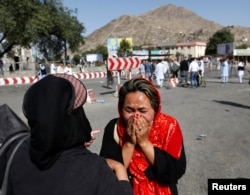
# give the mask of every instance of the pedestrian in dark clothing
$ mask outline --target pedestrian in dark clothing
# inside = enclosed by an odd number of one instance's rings
[[[180,64],[177,60],[176,57],[173,62],[173,68],[172,66],[173,70],[173,78],[178,78],[178,73],[180,68]]]
[[[152,76],[154,69],[153,71],[153,66],[151,61],[148,60],[145,65],[145,78],[148,80],[152,81]]]
[[[0,60],[0,73],[4,78],[4,72],[3,68],[4,64],[1,58]]]
[[[180,81],[182,84],[183,80],[182,80],[184,77],[185,83],[186,85],[188,82],[188,74],[189,64],[187,56],[185,59],[180,62],[180,67],[181,81]]]
[[[107,71],[107,88],[112,89],[113,87],[114,79],[113,78],[112,71],[108,69],[107,65],[106,67]]]
[[[12,73],[14,72],[13,64],[10,64],[9,68],[9,72]]]

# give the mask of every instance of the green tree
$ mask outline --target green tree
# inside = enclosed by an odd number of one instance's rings
[[[242,44],[236,47],[236,49],[247,49],[248,47],[248,45],[244,43],[245,44]]]
[[[108,56],[107,47],[106,47],[102,45],[98,45],[95,49],[93,49],[86,51],[83,53],[82,54],[82,58],[83,56],[86,60],[86,55],[89,54],[102,54],[103,58],[103,60],[107,60]]]
[[[6,53],[10,52],[15,45],[20,45],[24,47],[29,47],[30,45],[30,41],[34,39],[31,33],[31,24],[30,22],[35,11],[36,10],[34,4],[29,0],[21,0],[23,1],[15,0],[0,0],[0,36],[0,46],[1,44],[0,57],[1,57]]]
[[[73,57],[73,62],[75,65],[80,63],[81,56],[79,54],[75,54]]]
[[[95,53],[102,54],[104,60],[107,60],[108,56],[108,54],[107,47],[106,47],[102,45],[98,45],[95,50],[97,52]]]
[[[73,51],[77,50],[78,46],[84,42],[82,34],[85,30],[84,26],[76,18],[73,11],[63,7],[60,0],[10,0],[0,0],[0,49],[0,57],[6,53],[10,53],[15,46],[27,47],[31,47],[32,45],[36,45],[38,49],[45,57],[54,56],[59,56],[64,52],[66,59],[67,53],[67,47]]]
[[[141,46],[135,45],[133,46],[133,50],[141,50],[142,49]]]
[[[224,28],[220,30],[214,33],[214,34],[209,40],[207,44],[206,50],[205,53],[207,55],[215,55],[217,52],[217,44],[225,43],[229,43],[234,42],[234,36],[228,28]]]
[[[131,45],[129,41],[128,41],[124,38],[123,38],[120,43],[118,50],[118,56],[123,57],[131,56],[132,45]]]

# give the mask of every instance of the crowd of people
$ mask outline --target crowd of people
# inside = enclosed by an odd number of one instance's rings
[[[183,84],[189,85],[189,84],[194,88],[198,86],[199,85],[198,80],[198,75],[204,76],[204,63],[202,59],[203,58],[191,58],[189,59],[186,57],[181,60],[179,60],[176,58],[172,59],[168,59],[148,60],[141,60],[141,63],[139,67],[139,77],[144,78],[151,81],[155,80],[156,84],[159,88],[163,87],[164,83],[165,80],[169,80],[171,78],[180,79],[180,83],[185,83]]]
[[[246,63],[241,57],[238,62],[237,61],[235,66],[234,63],[234,61],[228,57],[224,58],[222,58],[218,60],[218,63],[220,67],[221,75],[221,79],[222,83],[228,83],[229,81],[230,75],[232,71],[233,67],[234,66],[238,67],[237,68],[237,73],[238,81],[241,85],[243,82],[244,73],[246,69]],[[248,71],[250,75],[250,68]],[[249,78],[249,85],[250,83],[250,76]]]
[[[186,57],[179,59],[175,58],[171,59],[145,60],[145,59],[142,60],[138,69],[139,71],[138,77],[145,78],[148,80],[153,81],[155,80],[156,85],[160,88],[164,86],[164,81],[168,81],[172,78],[178,79],[178,83],[179,83],[183,86],[189,86],[192,88],[197,88],[200,84],[200,77],[204,77],[205,69],[205,63],[206,63],[208,66],[209,62],[205,62],[204,61],[203,57],[196,58],[196,57],[191,58]],[[233,65],[233,61],[228,57],[220,58],[218,61],[220,71],[221,81],[223,83],[228,83],[230,75],[232,71]],[[237,75],[239,83],[243,83],[243,79],[246,68],[246,63],[241,58],[238,62],[234,62],[234,67],[237,67]],[[250,70],[247,71],[250,72]]]
[[[67,62],[65,67],[63,61],[60,61],[56,67],[56,65],[53,61],[50,65],[50,70],[49,74],[63,73],[71,75],[73,75],[73,72],[72,67],[70,62]],[[39,63],[38,66],[39,66],[38,69],[39,69],[35,77],[35,78],[40,79],[41,79],[48,75],[47,69],[45,64],[43,63]]]

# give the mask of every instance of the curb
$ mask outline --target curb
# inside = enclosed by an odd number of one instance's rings
[[[38,79],[35,79],[34,76],[26,76],[22,77],[14,77],[0,78],[0,86],[11,85],[17,85],[28,84],[32,84],[38,81]],[[106,72],[95,72],[93,73],[75,73],[72,75],[81,80],[86,79],[104,78],[108,75],[107,74]],[[111,71],[113,72],[113,76],[118,76],[118,71]]]

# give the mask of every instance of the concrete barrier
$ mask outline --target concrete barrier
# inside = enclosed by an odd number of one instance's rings
[[[12,77],[0,78],[0,86],[9,85],[17,85],[26,84],[30,84],[34,83],[38,81],[38,79],[35,79],[35,76],[23,76],[21,77]],[[106,72],[94,72],[92,73],[74,73],[73,75],[77,78],[81,80],[86,79],[104,78],[107,76]],[[113,71],[113,76],[117,76],[118,74],[118,72],[117,71]]]

